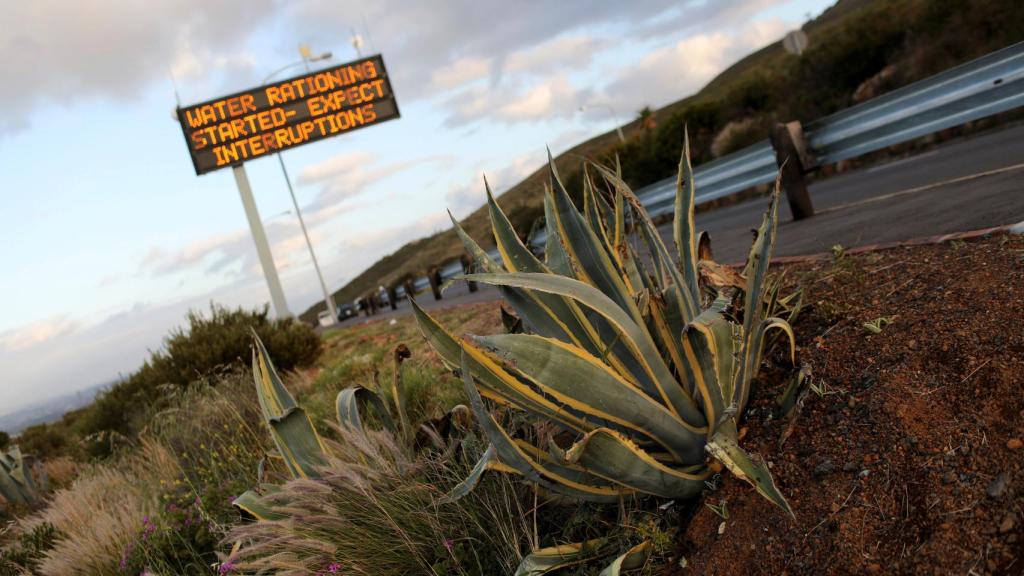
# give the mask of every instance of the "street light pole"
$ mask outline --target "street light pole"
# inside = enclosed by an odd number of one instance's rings
[[[278,152],[277,157],[279,161],[300,226],[310,253],[311,258],[323,292],[326,305],[332,316],[333,323],[338,321],[338,311],[334,300],[327,287],[316,257],[301,211],[297,202],[289,176],[281,154]]]
[[[323,276],[313,247],[287,170],[282,156],[280,152],[276,153],[295,211],[321,287],[323,292],[325,304],[331,315],[332,323],[336,323],[338,319],[338,310],[333,298],[328,289]],[[303,61],[287,65],[273,72],[264,79],[263,84],[267,84],[272,77],[288,69],[301,64],[305,66],[307,73],[310,69],[309,62],[329,59],[333,56],[329,51],[314,57],[307,57],[308,49],[300,47],[300,52]]]
[[[616,113],[614,109],[609,104],[592,104],[580,106],[579,111],[581,112],[585,112],[587,108],[600,107],[608,110],[612,118],[616,125],[616,132],[621,143],[625,144],[626,140]]]

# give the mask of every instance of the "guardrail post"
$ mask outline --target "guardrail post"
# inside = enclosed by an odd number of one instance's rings
[[[800,121],[785,123],[777,123],[771,132],[770,139],[776,155],[776,161],[781,170],[781,184],[785,192],[794,220],[799,220],[813,216],[814,211],[803,174],[816,168],[816,162],[808,150]]]
[[[463,274],[472,274],[472,259],[467,254],[463,253],[460,258]],[[473,293],[478,290],[477,282],[467,280],[466,282],[469,292]]]
[[[441,278],[440,269],[435,267],[428,272],[428,281],[435,300],[442,300],[442,295],[440,290],[440,286],[442,282]]]
[[[411,300],[415,298],[415,287],[412,278],[407,277],[403,282],[403,286],[405,290],[406,297]]]

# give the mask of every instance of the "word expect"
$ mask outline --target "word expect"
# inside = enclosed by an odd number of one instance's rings
[[[197,175],[228,166],[373,124],[396,118],[400,115],[382,59],[380,55],[177,110]]]

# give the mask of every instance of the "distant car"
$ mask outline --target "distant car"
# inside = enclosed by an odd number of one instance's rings
[[[357,315],[357,309],[353,304],[347,303],[339,306],[338,311],[339,321],[343,321],[349,318],[353,317]]]
[[[329,327],[336,323],[334,319],[333,319],[330,310],[325,310],[318,313],[318,322],[321,327]]]

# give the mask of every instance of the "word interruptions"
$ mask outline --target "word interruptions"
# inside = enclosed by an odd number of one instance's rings
[[[177,113],[197,175],[203,174],[250,160],[396,118],[400,115],[382,57],[376,55],[359,60],[179,109]]]

